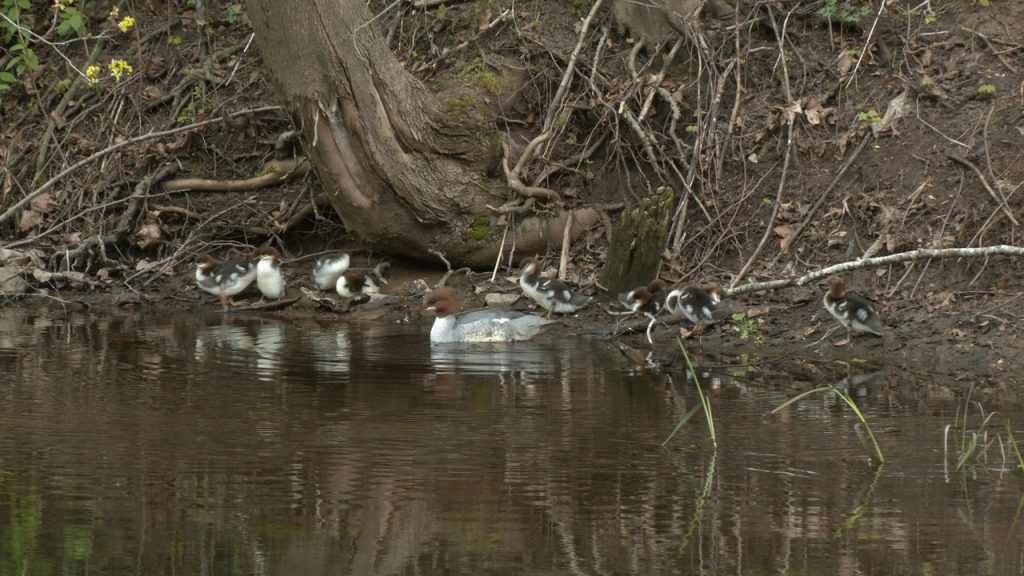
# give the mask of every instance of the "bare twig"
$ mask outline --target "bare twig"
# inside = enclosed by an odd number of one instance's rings
[[[740,282],[753,263],[757,259],[771,235],[781,202],[782,193],[785,187],[791,155],[793,131],[796,113],[793,107],[792,97],[784,46],[786,27],[788,23],[789,13],[783,23],[782,31],[779,35],[773,13],[771,17],[772,24],[778,38],[779,59],[782,63],[784,83],[784,93],[786,100],[786,109],[784,113],[787,120],[787,134],[783,165],[771,214],[761,240],[749,258],[729,286],[731,288]]]
[[[1019,222],[1014,216],[1006,202],[989,184],[980,169],[968,160],[951,154],[946,154],[947,158],[964,166],[972,170],[978,178],[983,186],[990,195],[997,203],[1006,215],[1015,226],[1019,226]]]
[[[779,250],[772,262],[777,263],[796,243],[799,239],[803,231],[817,215],[818,211],[843,176],[864,149],[873,136],[869,133],[863,137],[861,142],[855,150],[847,159],[828,186],[821,194],[804,219],[794,231],[791,242]]]
[[[502,142],[504,156],[501,163],[509,186],[519,196],[531,198],[542,198],[558,202],[562,199],[559,194],[553,190],[542,187],[525,185],[522,180],[522,173],[526,163],[532,156],[534,150],[552,135],[548,132],[544,132],[536,137],[529,143],[517,162],[514,168],[510,169],[508,163],[509,147],[503,139]]]
[[[42,185],[31,192],[0,215],[0,224],[4,223],[33,199],[48,190],[65,177],[83,166],[123,148],[148,140],[167,136],[199,128],[211,124],[223,122],[224,118],[213,118],[188,125],[164,131],[149,133],[123,141],[95,153],[73,164],[53,177]],[[264,112],[281,110],[281,106],[268,106],[232,113],[228,118],[250,114],[256,114]]]
[[[595,16],[603,4],[603,0],[596,0],[592,6],[582,25],[577,43],[572,52],[559,86],[550,104],[543,124],[542,133],[548,133],[557,114],[561,108],[561,104],[575,71],[576,63],[592,22]]]
[[[1024,257],[1024,247],[1005,245],[986,246],[988,247],[968,248],[921,249],[873,258],[845,262],[826,267],[799,277],[747,284],[728,291],[731,296],[761,291],[774,290],[794,286],[803,286],[810,282],[836,274],[859,269],[883,266],[899,262],[957,257],[988,257],[994,255],[1002,255]]]
[[[563,235],[558,276],[558,280],[565,280],[567,273],[567,268],[569,256],[569,251],[571,239],[571,233],[574,216],[573,212],[569,210],[563,233]]]

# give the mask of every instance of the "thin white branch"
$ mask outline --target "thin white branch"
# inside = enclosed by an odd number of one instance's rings
[[[729,291],[728,295],[733,296],[752,292],[772,290],[796,286],[802,286],[816,280],[840,273],[865,268],[877,267],[900,262],[955,257],[986,257],[996,255],[1024,257],[1024,247],[1005,245],[986,246],[988,247],[966,248],[922,249],[865,259],[845,262],[826,267],[799,277],[747,284]]]

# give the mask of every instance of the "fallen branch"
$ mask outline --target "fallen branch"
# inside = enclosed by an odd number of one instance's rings
[[[986,257],[995,255],[1024,256],[1024,247],[1005,245],[970,248],[921,249],[873,258],[845,262],[826,267],[799,277],[747,284],[728,291],[729,297],[753,292],[773,290],[795,286],[801,286],[832,275],[859,269],[877,267],[900,262],[955,257]]]
[[[268,162],[264,167],[260,176],[242,180],[220,180],[196,178],[191,178],[168,180],[163,183],[164,192],[175,192],[188,190],[232,192],[237,191],[251,191],[281,183],[293,178],[305,175],[309,170],[309,163],[305,156],[283,160],[276,160]]]

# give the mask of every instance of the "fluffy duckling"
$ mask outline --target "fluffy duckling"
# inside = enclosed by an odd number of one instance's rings
[[[844,283],[841,279],[835,278],[830,283],[830,290],[823,296],[823,304],[826,310],[834,317],[847,329],[847,338],[834,345],[841,346],[851,343],[854,333],[864,333],[882,336],[883,328],[880,317],[870,302],[865,298],[856,293],[847,291]]]
[[[371,298],[379,294],[381,285],[387,284],[384,274],[390,266],[390,262],[382,262],[371,270],[364,272],[350,270],[341,275],[336,282],[336,291],[342,298],[353,299]]]
[[[529,340],[554,321],[529,314],[508,310],[483,309],[461,314],[457,313],[462,309],[463,301],[456,291],[448,287],[436,289],[428,293],[425,300],[427,310],[435,312],[436,317],[430,333],[431,343],[466,342],[474,343],[485,342],[505,342]]]
[[[667,283],[660,279],[655,279],[646,286],[637,288],[625,293],[620,296],[620,302],[631,311],[637,313],[642,313],[653,316],[659,314],[665,308]]]
[[[197,286],[201,289],[220,298],[223,310],[227,310],[232,297],[246,289],[256,279],[257,271],[257,264],[251,260],[242,260],[219,263],[207,255],[197,266],[195,277]]]
[[[520,285],[524,293],[531,299],[547,311],[546,317],[550,317],[551,313],[573,313],[583,308],[591,302],[591,298],[580,294],[574,294],[566,284],[558,280],[540,276],[540,261],[534,257],[523,261],[520,279]]]
[[[350,262],[350,257],[347,253],[343,253],[336,257],[329,257],[318,259],[314,266],[312,274],[314,283],[319,290],[329,290],[336,287],[337,279],[348,270]]]
[[[273,300],[281,299],[285,292],[286,282],[280,266],[278,251],[271,247],[266,247],[259,250],[260,257],[256,267],[256,285],[264,297]]]
[[[715,312],[724,295],[722,290],[717,284],[712,284],[707,289],[695,286],[690,286],[680,289],[672,290],[666,297],[666,309],[673,318],[686,318],[700,328],[708,324],[712,324],[716,321]]]

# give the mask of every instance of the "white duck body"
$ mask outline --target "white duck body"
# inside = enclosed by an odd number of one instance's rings
[[[437,314],[430,332],[430,342],[437,343],[464,342],[469,343],[504,342],[529,340],[554,321],[537,316],[509,310],[478,310],[463,314],[455,314],[461,307],[461,300],[452,290],[443,288],[432,292],[427,297],[428,310],[433,310]]]
[[[264,297],[275,300],[281,298],[285,292],[286,282],[280,267],[276,250],[271,253],[264,254],[260,259],[256,267],[256,278],[257,286]]]
[[[315,265],[312,273],[315,285],[321,290],[329,290],[336,287],[337,280],[348,270],[350,263],[350,257],[346,252],[335,258],[330,258],[318,259]]]

